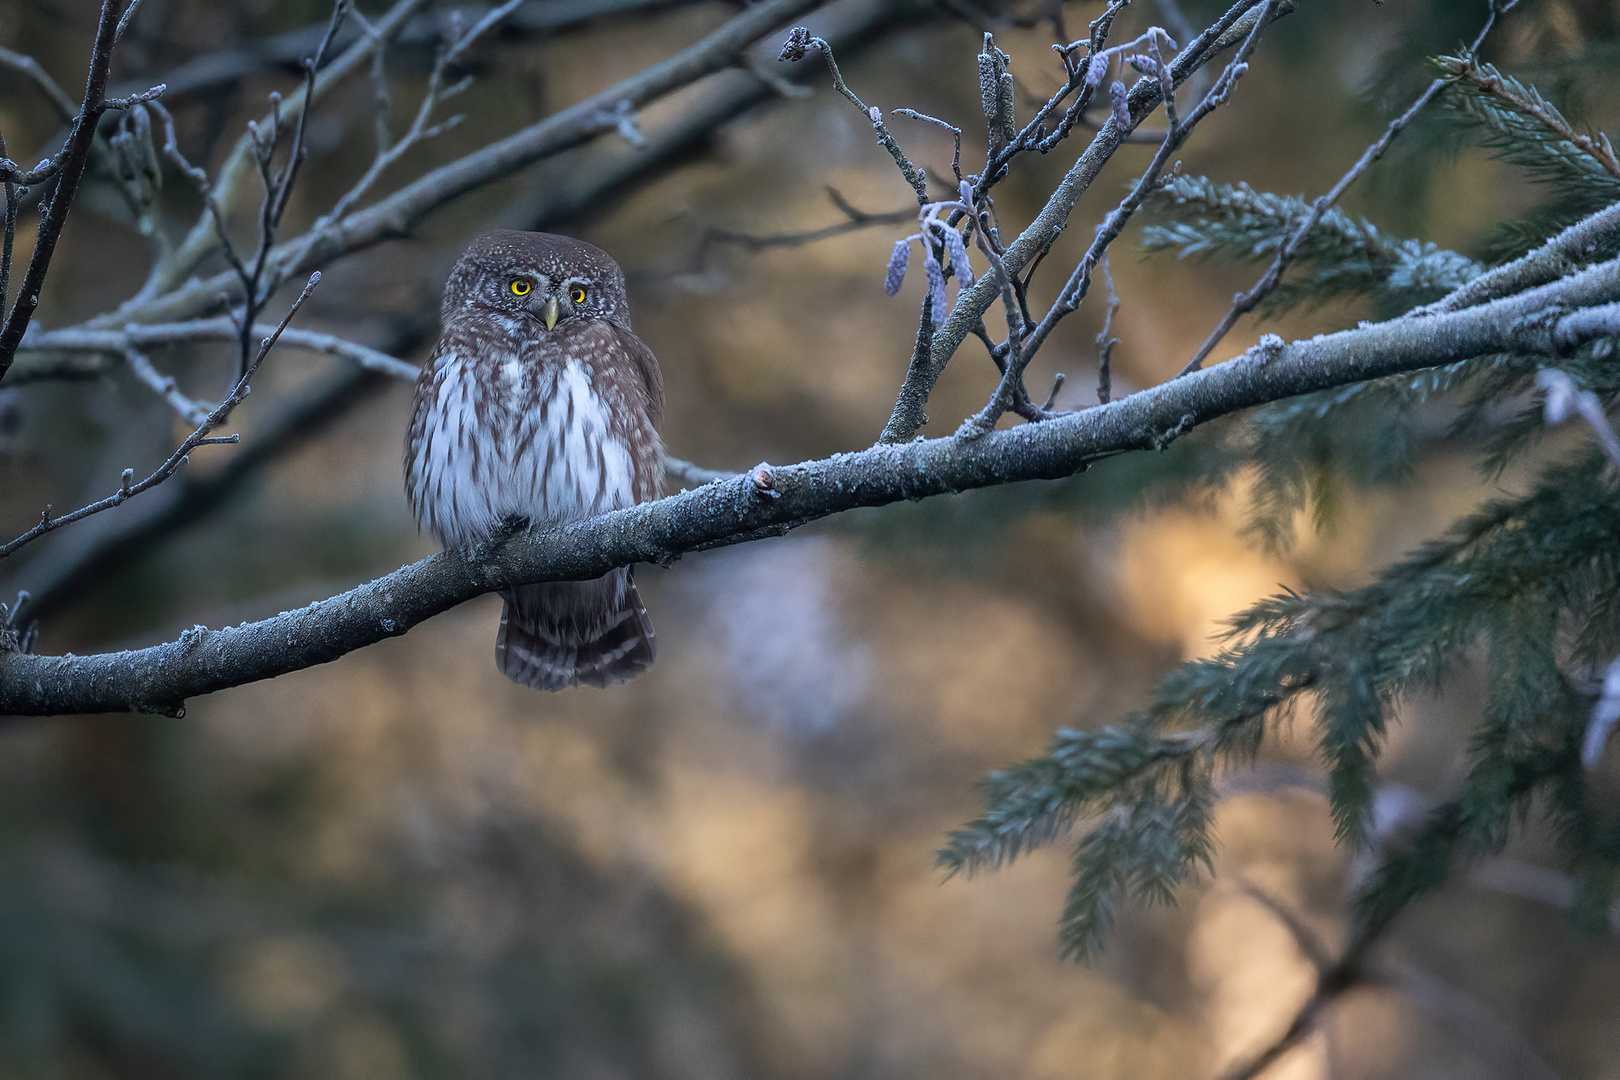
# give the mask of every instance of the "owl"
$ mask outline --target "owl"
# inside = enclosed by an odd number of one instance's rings
[[[405,450],[405,492],[418,523],[448,547],[487,536],[507,519],[520,518],[537,527],[562,524],[656,498],[663,489],[663,453],[656,427],[662,407],[662,379],[654,354],[631,330],[623,272],[606,252],[576,239],[537,232],[499,231],[480,237],[461,255],[444,287],[441,336],[419,376]],[[628,567],[594,580],[520,586],[503,592],[504,606],[496,648],[497,667],[514,682],[554,691],[578,684],[605,686],[634,676],[655,660],[654,633]]]

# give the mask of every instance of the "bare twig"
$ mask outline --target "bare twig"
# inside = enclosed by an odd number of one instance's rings
[[[29,609],[32,617],[46,621],[62,609],[86,598],[85,583],[102,579],[157,547],[169,543],[229,503],[259,474],[346,415],[355,405],[393,382],[371,371],[350,366],[324,381],[303,397],[255,423],[252,436],[216,468],[202,472],[182,469],[157,489],[113,515],[105,515],[80,526],[71,544],[50,545],[33,555],[25,568],[33,598]]]
[[[210,50],[178,65],[163,75],[169,101],[182,100],[202,92],[226,87],[252,75],[285,70],[310,55],[324,35],[329,20],[322,21],[232,47]],[[356,20],[357,29],[341,30],[333,46],[347,53],[361,37],[383,38],[414,49],[430,50],[444,43],[448,25],[457,19],[464,25],[478,20],[492,5],[468,4],[459,6],[437,5],[432,12],[413,11],[394,27],[394,10],[379,19]],[[599,19],[641,11],[677,7],[693,0],[531,0],[508,21],[506,30],[526,35],[547,35],[573,29]],[[365,46],[359,59],[369,66],[375,64],[376,52]]]
[[[1297,1010],[1283,1030],[1262,1049],[1222,1074],[1224,1080],[1254,1080],[1315,1032],[1343,996],[1366,983],[1365,960],[1369,951],[1391,924],[1386,922],[1367,927],[1350,941],[1337,956],[1331,955],[1324,944],[1292,909],[1240,875],[1238,885],[1283,924],[1303,954],[1316,970],[1316,983],[1311,994]]]
[[[107,107],[104,95],[116,26],[114,0],[103,0],[91,56],[84,98],[75,117],[63,153],[55,190],[42,215],[31,258],[14,303],[0,328],[0,380],[10,366],[16,350],[36,310],[43,281],[87,163],[97,123]]]
[[[158,117],[164,132],[162,152],[196,188],[203,203],[206,219],[211,222],[222,255],[239,277],[245,279],[249,274],[229,236],[224,214],[205,171],[185,158],[179,148],[176,128],[172,116],[162,104],[153,101],[148,107],[149,112]]]
[[[11,271],[16,229],[18,190],[13,181],[8,178],[0,185],[5,201],[3,222],[0,226],[0,313],[5,312]],[[0,137],[0,160],[6,156],[6,145],[2,134]]]
[[[1380,137],[1367,147],[1357,161],[1333,186],[1327,193],[1315,200],[1309,213],[1283,243],[1269,268],[1250,289],[1235,296],[1227,312],[1181,371],[1184,375],[1199,368],[1241,317],[1251,311],[1276,287],[1284,270],[1325,214],[1362,175],[1385,153],[1392,142],[1439,93],[1449,81],[1445,77],[1434,80],[1403,113],[1390,123]],[[1516,6],[1519,0],[1491,0],[1485,22],[1467,51],[1469,57],[1476,54],[1500,17]]]
[[[177,320],[200,314],[204,308],[143,318],[142,307],[158,296],[172,292],[202,261],[218,250],[222,243],[217,230],[216,211],[228,216],[237,210],[239,201],[246,197],[249,177],[256,169],[256,140],[251,130],[239,137],[210,187],[217,200],[216,208],[205,208],[183,242],[155,267],[143,289],[117,312],[119,322]],[[372,33],[363,36],[317,73],[308,93],[301,89],[273,111],[297,116],[370,62],[371,57],[402,31],[428,0],[397,0],[387,13],[371,23]],[[312,44],[318,52],[333,32],[330,17],[319,34],[311,36],[295,55],[307,57]],[[210,303],[226,287],[217,278],[208,284]],[[261,129],[272,125],[275,119],[274,112],[257,122]]]
[[[432,139],[460,122],[459,116],[435,125],[428,122],[442,103],[459,94],[471,84],[467,78],[447,87],[443,84],[446,73],[472,44],[512,14],[526,0],[506,0],[489,12],[464,34],[448,43],[437,59],[430,73],[426,90],[410,126],[396,142],[389,136],[383,119],[388,104],[383,91],[379,91],[379,117],[378,152],[364,174],[308,229],[302,251],[295,247],[289,263],[301,263],[308,257],[308,247],[358,204],[384,172],[421,143]],[[379,63],[383,54],[380,46],[375,54]]]
[[[1004,262],[1009,273],[1021,276],[1029,266],[1051,248],[1076,203],[1122,143],[1128,131],[1160,104],[1162,91],[1159,79],[1141,79],[1129,90],[1122,105],[1130,121],[1122,126],[1112,114],[1053,190],[1036,218],[1006,247]],[[961,293],[943,325],[936,326],[927,357],[910,365],[880,440],[901,443],[912,438],[926,420],[925,406],[937,380],[961,344],[1000,295],[999,276],[987,274]],[[1173,83],[1177,86],[1231,43],[1241,42],[1261,15],[1257,0],[1240,0],[1169,63]],[[998,176],[991,167],[973,184],[976,204]],[[1279,0],[1267,16],[1273,19],[1293,10],[1295,0]],[[1035,134],[1028,124],[1015,143],[1021,145]]]
[[[1620,240],[1620,201],[1571,225],[1524,256],[1484,272],[1441,300],[1412,312],[1417,315],[1451,312],[1506,296],[1518,291],[1546,284],[1589,264],[1597,253],[1609,250]]]
[[[1115,288],[1108,259],[1105,253],[1101,263],[1107,295],[1103,325],[1096,339],[1098,350],[1098,380],[1097,395],[1100,404],[1107,404],[1111,399],[1112,388],[1111,379],[1111,359],[1114,346],[1118,344],[1118,339],[1112,336],[1113,321],[1119,309],[1121,302]]]
[[[871,123],[878,142],[888,151],[906,180],[912,187],[921,206],[930,201],[925,179],[917,168],[907,157],[893,137],[878,108],[867,106],[846,84],[837,65],[831,46],[825,39],[812,35],[803,27],[795,27],[780,55],[781,60],[801,61],[811,46],[819,50],[826,62],[835,90],[857,107]]]
[[[65,124],[73,124],[79,108],[73,100],[33,57],[0,47],[0,66],[16,72],[34,85],[52,106],[61,122]]]
[[[120,40],[135,17],[141,6],[143,0],[131,0],[117,23],[114,33],[114,45]]]
[[[963,179],[961,171],[961,129],[938,118],[907,108],[891,110],[893,114],[940,126],[951,132],[953,136],[952,172],[955,182],[959,185]]]
[[[731,472],[712,470],[685,460],[666,455],[664,459],[666,478],[681,486],[681,490],[700,487],[713,483],[734,479],[739,474]]]
[[[24,189],[41,184],[58,172],[66,156],[66,146],[56,153],[45,159],[32,170],[24,170],[9,159],[0,159],[0,179],[6,183],[20,186]]]
[[[202,419],[196,428],[152,474],[137,482],[133,480],[132,470],[125,470],[119,489],[110,496],[58,517],[50,517],[48,507],[36,524],[25,533],[0,546],[0,559],[8,556],[26,544],[49,532],[113,507],[161,483],[176,472],[188,459],[190,452],[200,446],[237,441],[238,436],[211,438],[210,433],[227,419],[236,406],[248,395],[251,378],[295,314],[319,282],[319,272],[313,275],[280,324],[261,342],[257,353],[220,403]]]
[[[236,318],[240,327],[239,346],[239,372],[245,376],[254,359],[251,329],[258,315],[282,281],[282,274],[268,264],[291,193],[306,154],[305,137],[311,106],[298,109],[284,165],[278,173],[271,166],[283,127],[279,109],[279,94],[270,95],[272,120],[264,132],[250,122],[263,189],[259,215],[257,245],[249,268],[233,256],[232,261],[240,280],[243,310]],[[314,101],[317,74],[350,9],[353,0],[335,0],[328,27],[313,55],[304,61],[305,80],[303,98],[307,104]],[[221,229],[220,241],[228,250],[230,243]],[[210,209],[218,216],[217,205]]]
[[[965,424],[962,434],[989,430],[1012,404],[1016,388],[1021,389],[1024,369],[1060,320],[1077,308],[1088,292],[1094,270],[1139,207],[1158,184],[1160,176],[1172,156],[1201,121],[1227,100],[1243,74],[1265,28],[1274,16],[1279,0],[1264,0],[1246,38],[1209,91],[1184,120],[1172,120],[1158,151],[1126,197],[1107,215],[1098,227],[1092,242],[1055,301],[1010,358],[994,395],[982,410]],[[1166,67],[1147,58],[1137,58],[1153,65],[1152,75],[1163,94],[1173,89],[1174,81]],[[1152,31],[1144,37],[1157,49],[1157,41]]]
[[[205,405],[188,397],[180,392],[173,377],[163,375],[155,369],[148,358],[133,346],[122,351],[127,365],[136,378],[160,396],[188,423],[198,427],[205,422],[211,410]]]
[[[726,245],[753,252],[779,248],[797,247],[867,228],[897,224],[915,218],[916,210],[908,209],[893,212],[873,213],[862,211],[845,202],[836,192],[829,189],[829,193],[846,215],[847,220],[817,229],[800,232],[764,235],[740,232],[712,226],[705,228],[699,240],[695,261],[701,266],[706,260],[707,249],[715,245]]]

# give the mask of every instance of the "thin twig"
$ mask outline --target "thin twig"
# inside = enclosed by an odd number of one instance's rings
[[[1277,285],[1284,270],[1328,210],[1337,203],[1347,189],[1381,158],[1393,141],[1440,92],[1450,80],[1437,77],[1403,113],[1390,123],[1381,136],[1366,148],[1358,160],[1333,186],[1327,193],[1315,200],[1310,212],[1282,245],[1268,270],[1250,289],[1235,296],[1229,309],[1179,374],[1183,375],[1199,369],[1210,354],[1241,317],[1254,309]],[[1468,50],[1468,55],[1475,55],[1501,16],[1516,6],[1519,0],[1491,0],[1485,22]]]
[[[196,188],[203,203],[205,219],[212,222],[219,251],[241,280],[247,280],[248,271],[229,236],[224,213],[215,196],[214,188],[205,171],[185,158],[179,147],[176,127],[172,116],[161,103],[153,102],[147,109],[158,117],[164,130],[162,152]],[[161,259],[157,265],[164,265]]]
[[[73,124],[79,108],[65,91],[33,57],[0,47],[0,67],[5,67],[20,74],[36,87],[52,106],[61,122],[65,124]]]
[[[482,18],[469,30],[442,50],[429,75],[427,88],[409,128],[398,140],[392,140],[386,131],[386,122],[379,130],[377,154],[365,173],[307,230],[304,250],[297,251],[288,261],[295,264],[303,261],[317,238],[348,214],[387,170],[418,145],[434,138],[458,124],[460,116],[435,125],[427,123],[441,104],[465,90],[470,84],[470,79],[464,79],[448,87],[443,86],[445,73],[475,41],[511,15],[526,0],[507,0]],[[379,117],[387,105],[386,99],[379,99]],[[376,56],[380,59],[383,54],[379,46]]]
[[[58,240],[75,197],[88,159],[97,123],[105,108],[104,95],[116,25],[113,0],[103,0],[91,56],[84,99],[76,115],[64,149],[55,190],[42,215],[31,258],[15,301],[0,330],[0,380],[4,376],[38,305],[42,285]]]
[[[1014,386],[1021,387],[1024,369],[1059,321],[1076,308],[1088,293],[1093,271],[1134,214],[1158,184],[1159,177],[1173,155],[1201,121],[1228,100],[1238,81],[1248,69],[1248,61],[1277,8],[1278,0],[1264,0],[1243,43],[1199,104],[1186,117],[1168,128],[1164,141],[1127,196],[1107,215],[1098,227],[1092,242],[1055,301],[1018,350],[1014,361],[1004,371],[996,393],[981,411],[964,425],[963,433],[988,431],[1012,403]],[[1162,89],[1173,84],[1161,69],[1153,74]]]
[[[326,228],[278,245],[270,260],[282,279],[330,264],[336,259],[388,239],[408,235],[423,218],[462,195],[484,187],[546,157],[578,145],[596,134],[618,130],[619,101],[638,109],[733,63],[742,53],[775,27],[817,5],[818,0],[764,0],[747,8],[695,44],[585,100],[509,136],[430,171],[367,208],[357,210]],[[232,271],[182,282],[185,273],[214,250],[213,227],[205,212],[199,220],[204,237],[199,241],[196,227],[162,270],[132,301],[84,325],[95,329],[132,322],[177,322],[218,310],[222,293],[239,302],[240,282]],[[228,215],[232,209],[234,152],[216,181],[222,208]],[[318,99],[336,70],[353,63],[346,54],[328,66],[316,82],[315,95]],[[301,95],[284,104],[289,110],[303,102]]]
[[[26,189],[40,184],[57,173],[66,157],[67,149],[65,145],[61,150],[45,159],[33,169],[25,170],[9,159],[0,158],[0,179],[9,184],[14,184]]]
[[[770,249],[796,247],[866,228],[898,224],[917,217],[914,209],[874,213],[861,210],[851,204],[835,188],[827,187],[828,198],[847,216],[845,221],[813,230],[778,234],[752,234],[712,226],[705,229],[699,241],[697,262],[701,265],[708,248],[716,244],[724,244],[755,252]]]
[[[120,40],[135,17],[141,6],[143,0],[131,0],[118,22],[114,34],[114,45]]]
[[[1101,262],[1107,295],[1103,325],[1096,339],[1098,350],[1098,379],[1097,396],[1100,404],[1107,404],[1111,399],[1111,359],[1114,346],[1118,344],[1118,339],[1112,336],[1113,321],[1122,303],[1116,291],[1106,253]]]
[[[681,485],[681,491],[735,478],[739,474],[732,472],[712,470],[683,459],[673,457],[666,454],[664,460],[666,478]]]
[[[188,423],[198,426],[205,422],[210,412],[207,406],[188,397],[179,391],[176,381],[172,376],[166,376],[157,371],[145,355],[132,346],[123,351],[127,365],[136,378],[165,400]]]
[[[892,115],[903,116],[942,127],[951,132],[953,136],[952,172],[956,183],[960,184],[963,178],[961,171],[961,144],[962,134],[961,129],[939,118],[907,108],[892,109]]]
[[[866,105],[846,84],[838,67],[830,44],[823,38],[810,35],[802,26],[794,29],[780,59],[797,61],[803,58],[811,45],[817,48],[827,63],[834,89],[858,108],[868,119],[880,144],[888,151],[906,180],[912,187],[921,206],[927,204],[930,200],[925,179],[899,146],[883,119],[881,110]]]
[[[5,313],[16,231],[18,191],[16,186],[9,178],[3,182],[3,194],[5,201],[3,223],[0,227],[0,314]],[[0,160],[6,156],[5,138],[0,134]]]
[[[132,470],[125,470],[119,489],[110,496],[58,517],[50,517],[48,506],[36,524],[25,533],[0,546],[0,558],[4,558],[44,534],[116,506],[168,479],[188,460],[190,452],[200,446],[237,441],[238,435],[212,439],[209,434],[227,419],[236,406],[247,397],[251,378],[295,314],[319,282],[321,273],[316,272],[312,276],[279,325],[261,343],[257,353],[226,395],[195,429],[157,469],[143,480],[134,483]]]
[[[1609,250],[1620,240],[1620,201],[1569,226],[1528,253],[1510,262],[1488,270],[1440,300],[1414,311],[1414,315],[1438,314],[1456,311],[1551,282],[1589,264],[1599,253]]]
[[[205,208],[183,242],[154,268],[143,288],[115,314],[118,322],[174,320],[198,314],[200,310],[147,315],[142,310],[156,298],[173,292],[198,265],[217,251],[219,243],[213,212]],[[386,14],[372,22],[373,35],[364,35],[319,72],[310,95],[301,90],[281,104],[284,111],[296,113],[310,107],[368,63],[374,51],[401,34],[428,0],[398,0]],[[254,138],[250,130],[239,137],[220,168],[210,190],[216,195],[219,210],[228,216],[238,210],[238,202],[246,196],[247,182],[256,162]],[[318,48],[332,24],[329,18],[319,35],[311,35],[296,53],[307,58],[311,43]],[[224,287],[218,277],[205,286],[210,305]],[[268,114],[258,122],[261,127],[272,124],[272,117]]]
[[[1158,79],[1141,79],[1128,91],[1124,105],[1131,121],[1122,127],[1112,114],[1051,192],[1037,216],[1006,248],[1005,265],[1010,272],[1022,277],[1033,262],[1050,250],[1078,201],[1123,142],[1126,128],[1136,125],[1160,104],[1161,87]],[[985,274],[971,289],[958,294],[953,310],[934,332],[926,360],[910,364],[881,437],[883,443],[909,441],[925,422],[927,402],[936,383],[961,344],[1000,295],[999,277]],[[1239,0],[1170,62],[1173,80],[1177,86],[1231,43],[1242,41],[1259,16],[1258,0]],[[989,167],[974,184],[974,203],[980,202],[997,176]],[[1268,18],[1279,17],[1294,9],[1295,0],[1280,0]],[[1032,135],[1027,124],[1018,141]]]
[[[251,328],[259,313],[282,282],[279,271],[267,272],[281,221],[306,154],[305,137],[311,108],[307,106],[298,110],[285,163],[279,172],[272,172],[271,162],[282,131],[278,94],[271,96],[272,120],[261,140],[258,128],[250,123],[250,131],[255,137],[259,168],[264,187],[259,216],[258,239],[250,270],[239,270],[243,303],[239,321],[241,328],[239,341],[240,373],[246,375],[253,358]],[[335,0],[327,30],[313,55],[304,61],[305,80],[303,98],[306,103],[314,100],[317,74],[352,4],[352,0]]]

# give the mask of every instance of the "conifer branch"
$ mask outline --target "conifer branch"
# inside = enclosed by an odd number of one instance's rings
[[[1433,243],[1387,237],[1371,223],[1331,207],[1322,214],[1317,226],[1295,247],[1294,264],[1309,271],[1302,279],[1278,284],[1256,305],[1270,314],[1301,303],[1319,303],[1339,295],[1370,293],[1389,306],[1402,310],[1461,288],[1485,270],[1479,263]],[[1160,186],[1151,199],[1162,221],[1143,229],[1143,246],[1149,251],[1175,250],[1179,257],[1214,257],[1250,261],[1274,255],[1313,211],[1311,204],[1298,197],[1256,191],[1243,182],[1232,186],[1196,176],[1177,176]]]
[[[1471,55],[1459,57],[1441,57],[1438,63],[1460,87],[1473,92],[1459,96],[1462,104],[1502,135],[1502,149],[1520,163],[1540,164],[1535,155],[1543,150],[1577,173],[1586,173],[1594,166],[1620,182],[1620,161],[1608,136],[1600,132],[1596,137],[1577,131],[1561,112],[1535,90]]]

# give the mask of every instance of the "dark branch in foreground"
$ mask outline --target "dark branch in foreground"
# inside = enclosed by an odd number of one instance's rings
[[[430,557],[342,594],[256,623],[215,630],[196,626],[173,642],[141,650],[82,657],[25,655],[7,638],[0,653],[0,713],[39,715],[134,710],[180,713],[187,698],[313,666],[394,635],[475,596],[525,582],[586,579],[635,562],[668,563],[687,552],[773,534],[846,510],[1019,481],[1068,477],[1097,460],[1130,450],[1157,449],[1202,423],[1230,413],[1296,395],[1507,351],[1559,354],[1604,328],[1577,310],[1620,301],[1620,260],[1611,260],[1537,290],[1455,313],[1403,318],[1289,344],[1270,337],[1241,358],[1096,408],[968,439],[954,437],[879,446],[814,462],[776,468],[761,466],[737,478],[558,529],[502,535],[487,543]]]
[[[57,166],[59,174],[56,189],[41,219],[31,259],[14,304],[0,328],[0,379],[4,375],[39,303],[40,290],[58,240],[87,164],[98,121],[109,105],[104,96],[117,22],[113,0],[103,0],[84,97]],[[14,194],[7,192],[8,218],[13,215]]]

